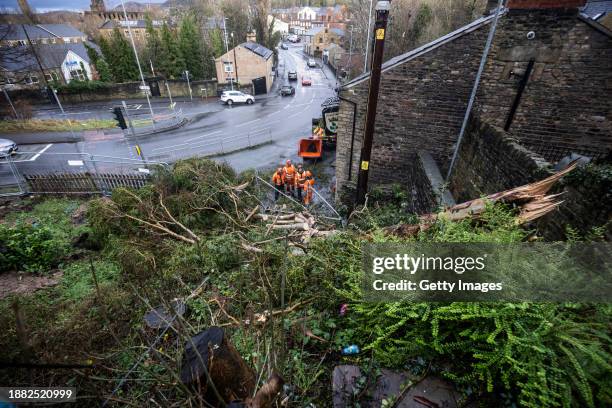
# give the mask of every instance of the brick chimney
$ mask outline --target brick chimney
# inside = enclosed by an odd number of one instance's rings
[[[506,5],[507,9],[575,9],[584,6],[587,0],[507,0]]]

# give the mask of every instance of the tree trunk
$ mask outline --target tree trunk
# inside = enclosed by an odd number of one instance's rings
[[[255,389],[255,373],[245,362],[226,336],[220,327],[212,327],[192,337],[187,343],[183,355],[181,365],[181,381],[185,384],[189,384],[195,387],[203,397],[206,402],[216,406],[220,405],[219,398],[223,399],[226,404],[235,400],[243,400],[252,395]]]

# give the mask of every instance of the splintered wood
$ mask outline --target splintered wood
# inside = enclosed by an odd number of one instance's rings
[[[516,222],[523,224],[534,220],[556,209],[563,201],[559,199],[560,194],[546,195],[552,186],[562,177],[576,168],[578,162],[574,161],[564,169],[542,180],[490,195],[453,206],[444,211],[420,216],[418,224],[400,224],[385,228],[385,233],[401,236],[412,236],[431,227],[437,220],[442,219],[453,221],[458,221],[469,218],[478,219],[485,210],[487,203],[500,202],[517,205],[519,212]]]
[[[299,237],[303,242],[307,242],[312,237],[323,237],[328,236],[336,232],[335,230],[322,230],[314,216],[306,212],[295,212],[297,213],[283,214],[255,214],[252,218],[266,222],[267,231],[268,233],[272,230],[279,230],[291,232],[293,237]]]

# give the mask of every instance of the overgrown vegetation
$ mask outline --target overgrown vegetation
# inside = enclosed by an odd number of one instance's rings
[[[434,373],[451,380],[462,392],[464,401],[477,400],[488,406],[604,406],[612,403],[609,329],[612,310],[609,305],[512,303],[397,303],[369,304],[361,302],[361,246],[367,242],[406,241],[383,234],[382,227],[391,223],[396,215],[409,222],[412,217],[401,213],[406,196],[398,193],[384,205],[372,202],[354,217],[347,229],[326,238],[315,238],[306,244],[292,245],[287,235],[248,217],[267,191],[256,184],[251,173],[236,174],[231,168],[210,161],[193,159],[176,163],[172,170],[159,174],[153,184],[139,190],[116,189],[110,198],[94,199],[88,203],[88,225],[76,225],[71,218],[77,204],[62,200],[44,202],[32,212],[10,218],[8,225],[16,225],[30,218],[44,226],[57,217],[56,233],[64,243],[88,229],[91,242],[102,244],[103,250],[89,250],[61,266],[64,274],[59,285],[19,299],[37,362],[93,362],[92,368],[51,372],[18,370],[0,373],[23,385],[32,382],[76,385],[80,395],[90,395],[79,404],[87,407],[109,397],[125,373],[133,367],[133,377],[110,398],[111,404],[146,406],[153,399],[163,405],[197,403],[193,391],[177,385],[176,376],[185,339],[213,325],[222,326],[246,362],[256,371],[260,385],[270,370],[278,371],[288,383],[289,406],[331,405],[331,372],[336,363],[360,364],[365,373],[375,378],[380,367],[402,368],[417,374]],[[469,220],[454,223],[442,221],[409,240],[421,242],[519,242],[533,235],[517,226],[513,210],[497,205],[489,207],[477,224]],[[187,311],[177,332],[170,330],[149,350],[158,333],[144,326],[143,317],[147,310],[176,298],[186,299]],[[11,298],[0,302],[0,346],[11,360],[24,360],[24,347],[17,339]],[[341,357],[339,349],[350,344],[358,344],[364,352],[356,356]],[[340,305],[348,303],[348,313],[339,315]],[[376,378],[359,382],[363,387]]]

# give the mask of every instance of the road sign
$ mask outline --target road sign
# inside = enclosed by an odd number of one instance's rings
[[[141,85],[140,87],[139,85],[139,89],[144,90],[148,90],[146,91],[150,90],[150,87],[145,85]]]

